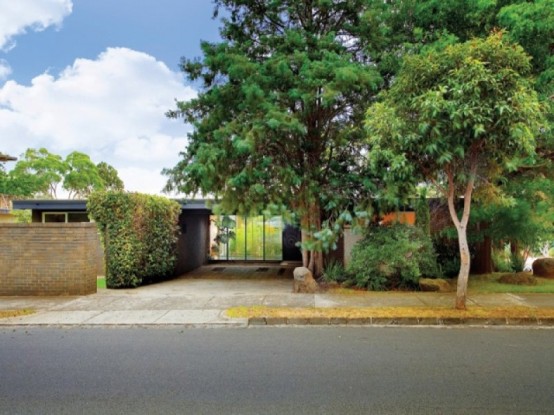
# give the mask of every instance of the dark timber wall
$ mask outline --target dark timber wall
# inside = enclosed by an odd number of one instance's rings
[[[204,265],[207,261],[208,255],[210,218],[209,214],[185,212],[180,215],[179,222],[181,230],[181,234],[178,241],[178,260],[176,272],[179,275]]]
[[[34,223],[32,224],[0,224],[0,295],[10,296],[83,295],[95,293],[96,287],[99,240],[95,223],[54,223],[42,224]]]

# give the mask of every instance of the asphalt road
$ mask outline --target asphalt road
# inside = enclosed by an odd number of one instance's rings
[[[0,330],[0,414],[11,414],[271,414],[554,414],[554,330],[512,329],[362,328],[169,329],[165,328],[134,329],[97,328],[19,328]]]

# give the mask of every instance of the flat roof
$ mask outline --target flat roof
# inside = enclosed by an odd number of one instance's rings
[[[86,200],[70,200],[48,199],[38,200],[13,200],[13,209],[19,210],[23,210],[27,209],[36,210],[65,211],[69,210],[86,212]],[[211,208],[207,207],[208,200],[174,200],[180,204],[183,211],[199,213],[211,213]]]

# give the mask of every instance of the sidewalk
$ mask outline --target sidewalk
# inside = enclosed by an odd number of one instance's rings
[[[207,266],[174,280],[135,289],[113,290],[99,290],[97,294],[81,297],[0,297],[0,310],[33,309],[36,313],[22,316],[0,319],[0,326],[164,326],[207,327],[246,327],[250,325],[327,325],[331,324],[364,325],[448,325],[453,324],[554,326],[554,319],[473,319],[466,321],[462,319],[421,319],[392,317],[375,319],[319,318],[308,319],[288,318],[228,318],[224,311],[232,307],[254,306],[300,308],[387,307],[450,307],[454,302],[454,293],[390,292],[383,293],[367,292],[352,294],[292,294],[292,278],[279,267],[267,267],[251,268],[227,266],[221,267]],[[469,297],[468,306],[498,307],[519,306],[535,308],[554,308],[554,294],[482,294]]]

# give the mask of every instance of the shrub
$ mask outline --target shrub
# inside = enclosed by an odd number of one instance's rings
[[[425,234],[429,236],[431,235],[430,224],[430,212],[429,203],[424,192],[417,201],[415,209],[416,222],[415,223],[417,227],[421,229]]]
[[[347,274],[345,269],[342,263],[338,261],[334,260],[329,260],[326,264],[324,268],[322,277],[325,282],[344,282],[347,278]]]
[[[494,266],[494,270],[498,272],[513,272],[513,270],[509,253],[504,249],[494,249],[492,252],[492,261]]]
[[[370,228],[365,237],[354,246],[351,259],[347,269],[355,284],[360,287],[365,287],[370,290],[381,290],[395,288],[416,288],[421,276],[436,277],[437,273],[436,258],[430,238],[419,228],[412,226],[400,224],[394,224],[390,226],[375,226]]]
[[[97,224],[103,238],[106,261],[106,284],[108,288],[118,288],[135,287],[141,284],[162,280],[173,275],[177,259],[176,248],[178,233],[178,219],[180,211],[179,204],[162,197],[135,193],[113,192],[99,192],[91,195],[88,201],[87,208],[92,218]]]

